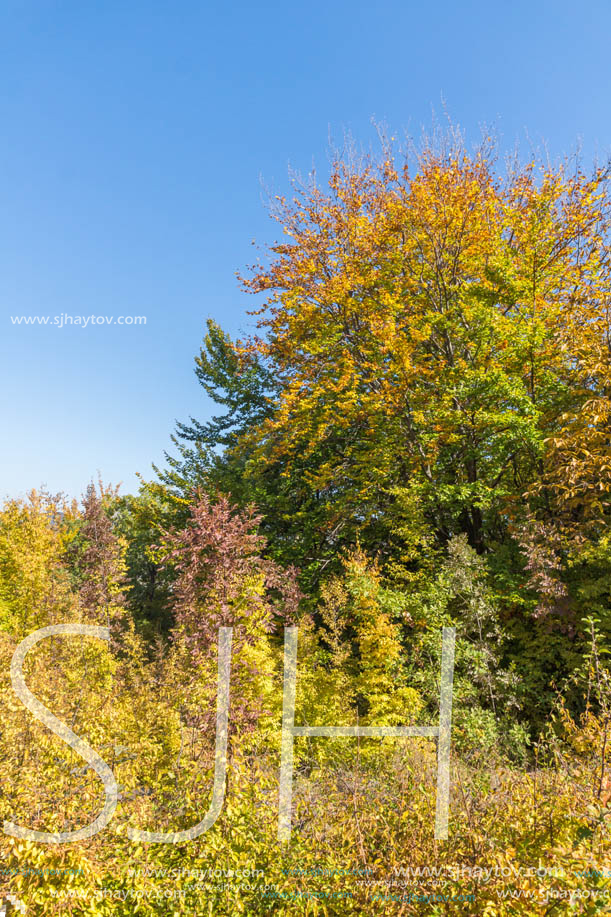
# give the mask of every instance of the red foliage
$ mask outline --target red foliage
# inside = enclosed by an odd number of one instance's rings
[[[197,491],[191,510],[191,518],[186,528],[169,533],[167,538],[168,552],[166,562],[172,564],[178,575],[173,590],[173,603],[177,624],[196,661],[202,654],[208,655],[212,647],[216,647],[218,630],[222,626],[235,626],[254,615],[263,622],[264,630],[273,631],[279,620],[294,619],[301,596],[294,568],[283,570],[272,561],[262,557],[267,540],[256,531],[261,519],[252,506],[241,512],[221,495],[214,504],[206,494]],[[249,636],[239,627],[234,635],[234,641],[247,640]],[[262,582],[265,589],[246,588]]]

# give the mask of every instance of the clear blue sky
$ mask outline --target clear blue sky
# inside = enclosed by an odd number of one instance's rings
[[[176,419],[208,416],[210,408],[191,371],[208,315],[234,333],[248,328],[250,300],[239,289],[234,273],[253,260],[251,241],[270,242],[275,232],[263,205],[260,181],[285,192],[288,166],[307,172],[313,161],[325,171],[329,134],[340,140],[345,129],[365,145],[373,141],[372,117],[417,135],[445,105],[473,141],[483,123],[495,125],[504,148],[545,140],[553,156],[573,149],[580,140],[586,159],[611,152],[611,4],[607,2],[440,2],[428,5],[410,0],[311,0],[307,3],[116,2],[89,3],[4,0],[0,10],[0,304],[3,441],[0,492],[13,495],[41,485],[77,495],[93,475],[133,490],[136,470],[149,475],[151,461],[160,461]],[[11,315],[147,315],[146,327],[29,327],[11,325]]]

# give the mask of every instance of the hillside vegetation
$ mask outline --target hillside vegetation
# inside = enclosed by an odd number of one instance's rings
[[[578,161],[498,163],[488,141],[472,153],[452,137],[401,156],[385,144],[379,157],[338,156],[323,188],[311,179],[271,203],[282,237],[242,279],[253,296],[258,332],[238,341],[210,320],[196,362],[197,379],[219,407],[217,417],[179,423],[169,461],[134,496],[92,485],[80,504],[41,492],[6,502],[0,513],[1,819],[38,832],[72,832],[95,821],[105,804],[104,786],[88,762],[26,709],[11,683],[11,660],[19,643],[37,629],[63,623],[108,627],[110,639],[58,634],[39,641],[26,658],[23,675],[31,692],[110,766],[119,785],[118,805],[108,825],[89,839],[52,844],[2,835],[2,887],[40,915],[474,914],[481,915],[599,914],[611,911],[611,677],[611,277],[609,168],[584,172]],[[439,718],[442,628],[456,631],[448,839],[434,839],[438,745],[433,737],[297,737],[294,744],[292,834],[287,844],[277,838],[285,629],[298,626],[296,726],[435,726]],[[191,841],[150,842],[131,831],[178,832],[199,824],[213,802],[219,628],[233,628],[224,804],[212,827]]]

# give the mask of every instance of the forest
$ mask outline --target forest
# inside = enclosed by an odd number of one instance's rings
[[[184,417],[172,434],[165,463],[152,468],[132,495],[99,480],[78,501],[38,489],[0,509],[1,877],[1,891],[34,915],[546,915],[611,913],[611,166],[585,167],[576,155],[554,164],[539,156],[501,159],[489,137],[472,150],[450,133],[401,150],[384,137],[377,153],[337,152],[326,181],[294,179],[289,191],[270,200],[279,239],[240,278],[252,298],[252,333],[238,340],[210,319],[194,362],[197,381],[216,406],[213,418]],[[455,633],[447,837],[435,835],[441,735],[311,735],[311,727],[432,727],[440,721],[443,630]],[[285,638],[297,627],[296,691],[290,839],[278,835],[286,692]],[[223,726],[221,645],[231,629],[228,715]],[[37,630],[58,626],[22,652],[23,682],[34,699],[25,704],[15,660],[18,646]],[[77,747],[44,721],[44,708],[82,742]],[[108,816],[89,837],[68,836],[95,823],[104,809]]]

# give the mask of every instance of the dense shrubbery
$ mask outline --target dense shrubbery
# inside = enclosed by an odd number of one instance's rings
[[[38,698],[111,764],[121,789],[117,813],[106,830],[85,842],[50,847],[3,836],[3,886],[39,914],[595,914],[610,905],[611,687],[607,659],[611,630],[611,550],[609,536],[611,361],[607,172],[515,166],[501,179],[486,148],[471,156],[453,144],[398,166],[388,151],[380,162],[336,163],[327,192],[308,185],[277,207],[287,238],[245,284],[265,296],[259,337],[236,343],[211,322],[197,365],[198,379],[226,412],[204,425],[193,419],[177,429],[178,456],[134,497],[91,487],[80,506],[41,494],[7,502],[0,514],[0,689],[3,703],[1,816],[37,831],[71,831],[94,820],[103,805],[98,777],[76,754],[26,711],[10,686],[10,660],[17,644],[36,628],[71,622],[109,626],[111,642],[59,635],[39,643],[26,660],[26,682]],[[299,625],[297,723],[305,725],[431,725],[438,715],[442,626],[456,627],[450,838],[433,840],[437,756],[431,739],[296,739],[293,829],[287,848],[276,841],[284,626]],[[210,805],[214,775],[218,627],[233,627],[227,786],[223,812],[213,827],[187,845],[129,841],[127,828],[172,832],[198,823]]]

